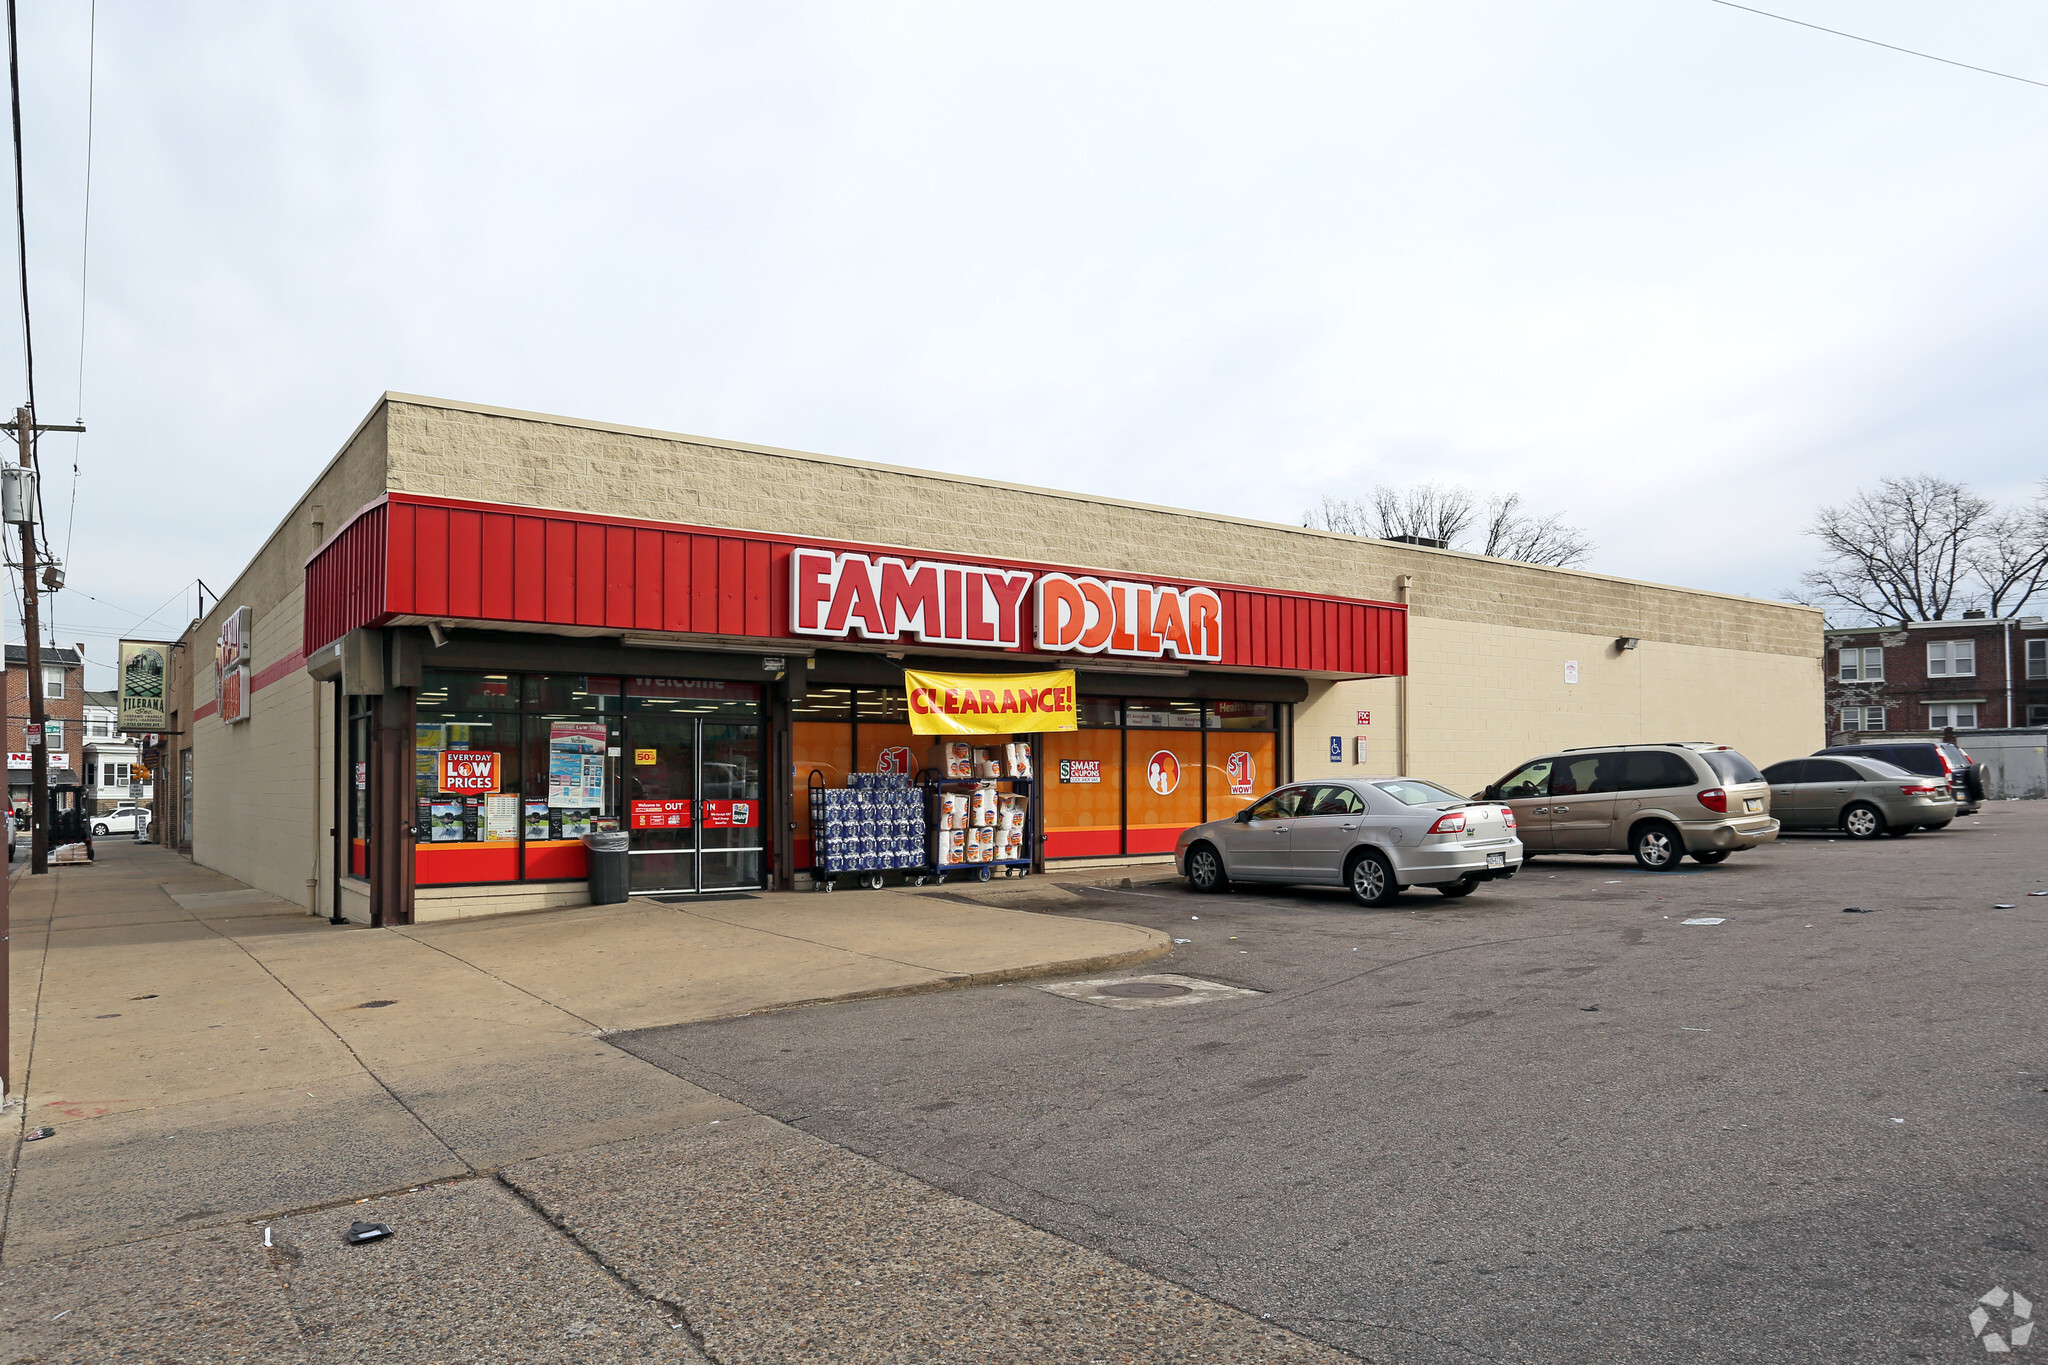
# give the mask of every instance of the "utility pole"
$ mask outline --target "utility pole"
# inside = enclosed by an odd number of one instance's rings
[[[32,520],[21,525],[26,683],[29,711],[31,768],[30,785],[31,875],[41,875],[48,872],[48,758],[46,708],[41,667],[35,528]],[[32,469],[34,424],[31,409],[17,408],[15,424],[21,468]]]
[[[35,530],[35,513],[39,505],[39,493],[32,492],[27,502],[27,519],[21,524],[26,682],[32,737],[30,819],[32,835],[31,874],[48,873],[48,763],[45,704],[41,664]],[[0,880],[0,1102],[12,1097],[9,979],[11,922],[8,879]],[[21,407],[12,423],[0,424],[0,430],[12,430],[18,439],[20,467],[33,471],[34,433],[49,430],[84,432],[83,425],[37,426],[31,408]]]

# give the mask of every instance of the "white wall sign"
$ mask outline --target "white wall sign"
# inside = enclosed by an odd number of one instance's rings
[[[1577,660],[1569,660],[1564,662],[1564,681],[1568,684],[1577,684],[1579,680],[1579,665]]]
[[[1025,629],[1033,630],[1035,647],[1046,651],[1215,662],[1223,658],[1223,609],[1219,592],[1205,587],[1176,587],[1002,567],[884,557],[800,547],[791,551],[791,628],[794,634],[885,641],[912,639],[928,643],[1012,649],[1022,646]]]

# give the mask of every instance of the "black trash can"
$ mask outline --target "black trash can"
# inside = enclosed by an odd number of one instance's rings
[[[588,865],[588,883],[591,905],[623,903],[628,900],[628,851],[629,835],[625,832],[594,832],[582,836]]]

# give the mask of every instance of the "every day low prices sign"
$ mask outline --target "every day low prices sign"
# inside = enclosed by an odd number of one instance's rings
[[[1071,731],[1078,729],[1075,676],[1074,670],[1005,674],[960,674],[904,670],[913,733],[925,735],[993,735]]]

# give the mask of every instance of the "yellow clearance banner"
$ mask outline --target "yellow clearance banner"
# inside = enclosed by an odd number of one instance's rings
[[[1067,731],[1078,729],[1074,670],[995,675],[957,674],[905,670],[912,731],[924,735],[990,735]]]

